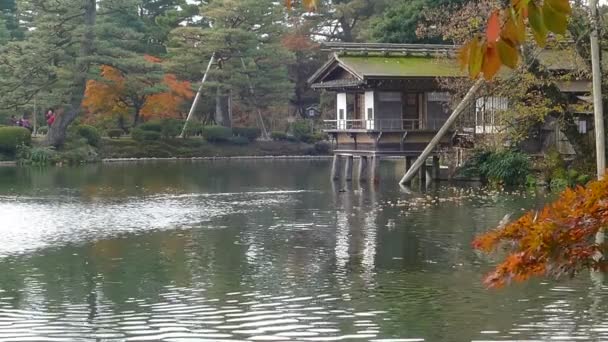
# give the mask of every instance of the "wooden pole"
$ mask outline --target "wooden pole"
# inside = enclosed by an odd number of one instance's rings
[[[37,102],[35,97],[34,100],[34,105],[32,122],[33,126],[33,136],[36,136],[37,134],[38,129],[37,126]]]
[[[358,178],[360,182],[367,182],[369,177],[369,168],[368,157],[366,156],[361,156],[359,162]]]
[[[335,154],[333,160],[331,175],[331,179],[335,181],[340,180],[341,175],[342,171],[342,157],[341,155]]]
[[[215,61],[216,55],[214,51],[210,60],[196,95],[188,115],[180,136],[180,138],[184,138],[186,133],[187,127],[194,114],[202,96],[203,87],[208,77],[211,68]]]
[[[348,155],[350,156],[346,156],[345,176],[346,181],[348,182],[352,181],[353,177],[354,155]]]
[[[589,0],[591,23],[592,24],[590,38],[592,66],[593,90],[594,120],[595,124],[596,151],[597,173],[598,179],[603,179],[605,175],[606,169],[605,130],[603,113],[602,92],[601,86],[602,77],[601,70],[600,49],[598,29],[598,7],[597,0]],[[605,240],[605,234],[603,229],[598,231],[595,238],[595,243],[599,245],[603,244]],[[603,258],[603,253],[596,256],[598,260]]]
[[[442,127],[428,145],[404,176],[400,182],[403,185],[411,181],[417,172],[439,143],[441,140],[448,132],[451,127],[473,99],[476,93],[484,83],[484,79],[480,77],[473,85]]]

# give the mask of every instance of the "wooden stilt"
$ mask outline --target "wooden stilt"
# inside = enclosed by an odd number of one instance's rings
[[[354,157],[351,155],[347,156],[346,157],[345,176],[347,182],[348,182],[352,181],[353,177],[353,171]]]
[[[371,159],[371,173],[371,179],[372,183],[379,183],[380,178],[379,171],[380,165],[380,161],[379,156],[372,156]]]
[[[342,168],[341,169],[342,161],[342,156],[336,154],[334,157],[332,166],[331,177],[332,180],[340,180]]]
[[[433,156],[432,169],[432,177],[433,181],[438,181],[440,178],[440,160],[438,156]]]
[[[426,187],[427,175],[427,169],[426,162],[424,163],[422,163],[419,169],[419,173],[420,183],[421,187]]]
[[[367,156],[361,156],[360,159],[359,164],[358,177],[360,182],[367,182],[369,175],[369,161]]]

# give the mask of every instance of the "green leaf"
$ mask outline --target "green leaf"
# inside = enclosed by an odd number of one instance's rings
[[[497,42],[497,46],[498,54],[503,64],[512,69],[516,68],[519,61],[519,54],[516,48],[506,41],[501,39],[501,40]]]
[[[543,47],[546,45],[546,39],[548,31],[545,25],[543,17],[543,12],[541,8],[537,6],[534,2],[531,2],[528,8],[529,22],[533,32],[535,39],[540,46]]]
[[[552,7],[556,12],[561,13],[565,15],[569,15],[572,14],[572,8],[569,0],[545,0],[545,3]]]
[[[479,37],[477,37],[472,40],[469,53],[469,73],[472,79],[477,78],[480,73],[482,68],[485,51],[485,44],[482,44]]]
[[[568,23],[568,19],[566,14],[561,13],[557,11],[550,5],[548,1],[544,1],[543,10],[542,9],[544,23],[547,29],[552,32],[558,34],[565,34],[567,30]]]

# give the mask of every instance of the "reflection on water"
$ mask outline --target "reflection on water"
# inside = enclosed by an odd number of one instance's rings
[[[546,199],[532,194],[501,194],[481,192],[468,186],[432,189],[423,194],[408,194],[393,186],[403,165],[390,162],[383,164],[381,188],[329,183],[329,164],[321,161],[166,163],[135,165],[104,165],[75,169],[34,169],[0,168],[0,341],[333,341],[350,340],[403,341],[608,340],[607,312],[601,304],[608,295],[607,289],[593,289],[586,277],[562,283],[533,282],[498,291],[487,291],[480,285],[480,277],[492,263],[469,248],[473,236],[498,222],[506,213],[520,213],[522,209],[540,206]]]

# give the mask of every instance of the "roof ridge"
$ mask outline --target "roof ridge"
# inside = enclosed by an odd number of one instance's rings
[[[327,42],[321,44],[321,49],[325,51],[330,51],[341,54],[350,54],[354,53],[361,54],[376,53],[389,55],[393,54],[410,55],[414,54],[429,55],[437,54],[450,55],[455,53],[458,48],[456,45],[438,44],[404,44],[382,43],[355,43],[333,42]]]

